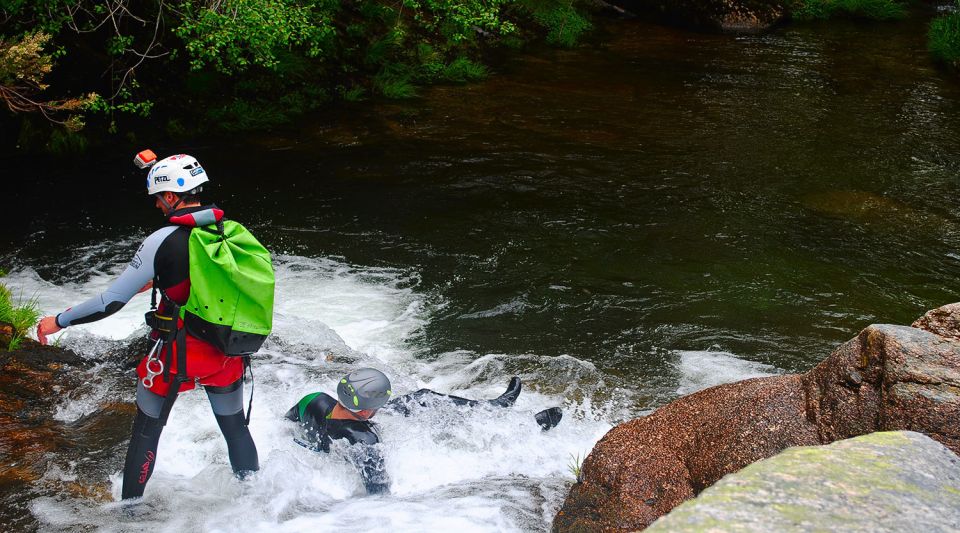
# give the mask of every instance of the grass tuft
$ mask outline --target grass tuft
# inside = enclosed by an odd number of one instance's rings
[[[463,83],[483,79],[488,76],[488,69],[483,65],[464,57],[458,57],[444,67],[440,73],[440,77],[447,81],[458,83]]]
[[[39,303],[36,297],[24,301],[22,296],[15,301],[10,289],[0,282],[0,321],[11,324],[13,330],[7,350],[17,350],[27,332],[36,325],[40,317]]]
[[[579,483],[583,481],[582,474],[582,467],[583,461],[586,457],[581,457],[580,454],[574,455],[571,452],[570,457],[570,461],[568,464],[568,470],[574,477],[576,482]]]
[[[388,98],[395,99],[408,99],[417,96],[416,88],[412,81],[414,69],[406,65],[395,64],[384,67],[374,78],[374,86],[380,94]]]

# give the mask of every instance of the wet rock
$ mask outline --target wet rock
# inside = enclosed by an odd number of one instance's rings
[[[913,323],[912,327],[925,330],[943,337],[952,338],[960,340],[960,303],[954,303],[929,311]]]
[[[826,446],[790,448],[772,458],[760,461],[724,478],[694,499],[681,505],[654,523],[647,532],[673,532],[702,531],[714,528],[751,532],[879,530],[890,531],[951,531],[960,526],[960,459],[939,443],[921,434],[913,432],[885,432],[836,442]]]
[[[596,445],[582,466],[582,481],[574,485],[554,522],[554,531],[641,529],[726,475],[792,446],[818,445],[883,430],[910,430],[924,433],[960,454],[960,339],[950,333],[960,321],[960,305],[955,304],[930,312],[916,323],[924,328],[887,325],[870,325],[807,374],[757,378],[710,388],[680,399],[645,417],[616,426]]]
[[[627,10],[641,16],[650,17],[666,22],[698,29],[734,32],[754,32],[766,30],[788,17],[790,3],[785,1],[771,0],[619,0],[618,4]]]
[[[78,370],[91,365],[72,351],[53,346],[43,346],[29,339],[23,339],[20,349],[11,351],[0,351],[0,487],[12,494],[22,491],[31,482],[39,478],[42,473],[41,462],[49,453],[70,445],[61,425],[52,421],[51,416],[61,395],[77,386],[82,378]],[[0,337],[0,343],[6,345],[8,340]]]

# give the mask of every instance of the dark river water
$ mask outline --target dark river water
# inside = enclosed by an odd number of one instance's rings
[[[283,131],[231,139],[203,139],[187,145],[150,146],[161,155],[183,151],[199,157],[214,182],[209,195],[277,252],[405,273],[396,290],[414,289],[430,314],[405,340],[420,361],[428,363],[450,353],[568,356],[594,364],[600,377],[637,394],[626,415],[654,407],[678,395],[678,358],[690,353],[716,352],[778,372],[804,372],[869,323],[908,323],[930,308],[960,299],[960,81],[932,65],[925,47],[925,19],[893,24],[838,23],[786,28],[758,36],[703,35],[631,22],[609,22],[597,43],[572,50],[537,50],[508,59],[482,84],[426,88],[412,101],[344,104]],[[139,235],[159,222],[129,160],[140,144],[70,161],[9,161],[22,178],[13,185],[16,195],[35,210],[4,228],[9,262],[56,284],[84,281],[90,259],[76,260],[76,249]],[[131,253],[136,240],[117,245]]]

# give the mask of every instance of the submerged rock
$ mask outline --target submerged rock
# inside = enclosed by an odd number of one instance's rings
[[[704,531],[713,528],[728,530],[761,532],[776,531],[950,531],[960,528],[960,459],[940,444],[921,434],[913,432],[885,432],[840,441],[824,446],[791,448],[769,459],[760,461],[724,478],[694,499],[684,503],[654,523],[647,531],[654,532]]]
[[[913,326],[870,325],[807,374],[756,378],[706,389],[668,404],[650,415],[616,426],[596,445],[583,464],[581,481],[573,486],[553,525],[555,531],[641,529],[730,473],[793,446],[818,445],[882,430],[912,430],[927,434],[956,453],[960,452],[960,339],[950,333],[960,321],[960,305],[955,304],[930,312]]]

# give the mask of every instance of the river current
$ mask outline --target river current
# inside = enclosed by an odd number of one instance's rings
[[[703,387],[750,377],[807,370],[870,322],[908,323],[928,309],[960,299],[960,201],[960,83],[932,66],[924,48],[925,20],[892,24],[839,23],[786,28],[758,36],[700,35],[633,22],[607,24],[593,43],[574,50],[532,50],[506,60],[481,84],[427,88],[413,101],[341,105],[286,130],[234,139],[202,139],[186,145],[150,146],[162,155],[183,151],[199,157],[214,182],[207,193],[233,217],[249,226],[274,253],[278,279],[275,332],[254,363],[256,390],[251,426],[263,469],[245,483],[233,479],[220,434],[203,393],[182,394],[160,443],[156,470],[140,506],[131,508],[63,488],[76,481],[118,498],[128,426],[110,428],[77,449],[45,459],[43,479],[25,494],[4,495],[0,505],[18,530],[321,531],[342,527],[398,531],[546,531],[573,478],[568,467],[614,425]],[[37,208],[34,217],[12,220],[4,229],[6,283],[53,313],[103,290],[159,221],[129,161],[140,143],[70,161],[11,160],[6,166],[32,178],[10,184],[17,199]],[[281,415],[306,392],[333,390],[340,374],[359,365],[382,368],[399,394],[423,387],[477,399],[498,396],[512,374],[523,377],[525,389],[514,409],[435,410],[416,418],[378,416],[393,493],[369,498],[340,450],[318,455],[293,443],[297,428]],[[89,382],[61,400],[52,418],[73,425],[116,401],[133,401],[133,374],[103,364],[89,372]],[[114,317],[68,330],[60,342],[90,357],[145,334],[141,322],[148,298],[141,294]],[[531,414],[553,405],[563,406],[564,420],[551,432],[541,433]]]

